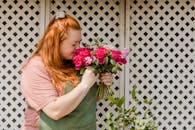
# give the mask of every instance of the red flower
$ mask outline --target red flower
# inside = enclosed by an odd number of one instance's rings
[[[115,50],[111,50],[111,55],[112,59],[116,61],[118,64],[123,65],[121,64],[126,64],[127,60],[126,62],[126,58],[123,58],[122,55],[121,51]]]
[[[99,64],[104,64],[104,60],[106,56],[106,54],[108,50],[106,48],[102,47],[99,48],[95,50],[95,55],[98,60]]]
[[[86,48],[79,48],[81,49],[77,49],[75,52],[73,59],[73,63],[75,64],[75,68],[76,70],[80,70],[80,68],[84,65],[85,66],[89,66],[92,62],[92,56],[90,50]]]
[[[81,70],[80,69],[83,64],[83,57],[79,55],[76,55],[75,57],[74,55],[73,62],[75,66],[76,71],[77,70]]]
[[[91,56],[90,50],[86,48],[80,48],[75,51],[75,55],[79,55],[83,57],[90,56]]]

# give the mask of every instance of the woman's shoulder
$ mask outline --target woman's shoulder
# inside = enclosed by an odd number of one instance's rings
[[[22,69],[22,72],[26,70],[32,69],[45,70],[44,64],[41,57],[39,56],[34,56],[30,58],[27,62]]]
[[[35,66],[44,67],[44,64],[41,57],[39,56],[33,56],[30,60],[29,59],[28,66]]]
[[[31,72],[41,75],[48,75],[48,72],[47,72],[41,57],[39,56],[33,56],[33,58],[32,56],[24,67],[23,66],[22,73],[24,72],[27,73],[33,73]]]

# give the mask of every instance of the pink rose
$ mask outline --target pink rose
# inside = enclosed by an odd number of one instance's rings
[[[101,47],[95,50],[95,55],[98,60],[99,64],[104,64],[104,60],[107,52],[107,49],[103,47]]]
[[[127,62],[125,58],[121,58],[116,62],[121,65],[123,64],[127,64],[125,63]]]
[[[90,56],[91,56],[90,50],[86,48],[80,48],[76,50],[75,55],[79,55],[83,57]]]
[[[92,56],[90,50],[86,48],[80,48],[76,50],[73,58],[73,63],[75,64],[75,68],[76,70],[80,70],[80,69],[83,65],[88,66],[92,63],[90,59],[92,59]]]
[[[126,58],[127,57],[129,53],[129,49],[128,48],[124,48],[122,52],[122,58]]]
[[[75,64],[75,68],[76,70],[80,70],[80,69],[83,64],[83,60],[82,56],[78,55],[76,56],[74,56],[73,59],[73,63]]]
[[[121,52],[117,50],[111,50],[111,56],[113,60],[117,61],[121,56]]]
[[[115,50],[111,50],[111,58],[117,62],[117,63],[121,65],[126,63],[126,59],[122,57],[122,55],[121,51]]]

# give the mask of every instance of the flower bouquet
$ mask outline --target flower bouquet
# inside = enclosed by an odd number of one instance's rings
[[[117,50],[113,47],[102,41],[104,40],[100,38],[94,39],[94,41],[95,42],[90,45],[85,45],[85,47],[77,49],[75,52],[73,59],[73,64],[75,65],[75,69],[78,70],[81,75],[82,75],[87,67],[93,67],[94,69],[94,73],[96,74],[105,73],[109,72],[108,73],[116,74],[123,69],[121,69],[121,65],[126,64],[126,58],[129,52],[129,49],[126,48],[122,51]],[[113,93],[110,87],[106,85],[100,81],[98,84],[97,97],[97,98],[101,99],[106,98],[110,95],[114,94]]]

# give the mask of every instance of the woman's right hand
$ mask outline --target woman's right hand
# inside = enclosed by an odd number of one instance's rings
[[[95,75],[94,73],[94,69],[92,68],[87,68],[84,73],[82,77],[81,84],[83,84],[83,86],[85,86],[89,88],[91,88],[97,80],[99,76],[100,75]]]

